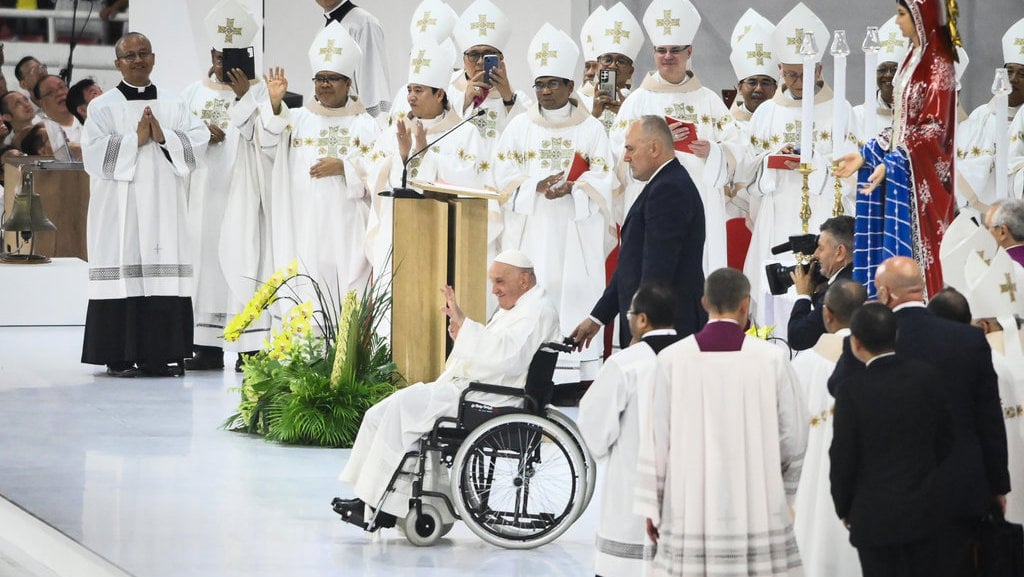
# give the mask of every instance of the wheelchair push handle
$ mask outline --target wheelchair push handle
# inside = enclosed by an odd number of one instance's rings
[[[541,345],[541,349],[553,352],[557,351],[558,352],[571,353],[576,348],[578,343],[570,337],[566,337],[560,342],[546,342]]]

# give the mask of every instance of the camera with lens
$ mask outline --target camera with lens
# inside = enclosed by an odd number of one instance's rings
[[[813,282],[817,285],[828,280],[820,272],[818,262],[812,258],[817,246],[819,236],[812,234],[790,236],[788,241],[771,248],[772,255],[776,255],[788,252],[793,252],[797,263],[791,266],[786,266],[780,263],[772,263],[765,266],[766,274],[768,281],[770,293],[777,296],[784,294],[795,283],[790,275],[799,266],[804,272],[814,275]]]

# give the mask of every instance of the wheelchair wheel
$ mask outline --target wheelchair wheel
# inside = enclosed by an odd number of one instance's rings
[[[528,549],[548,543],[562,534],[579,517],[585,494],[585,460],[575,440],[559,425],[540,417],[526,414],[509,414],[487,421],[469,434],[455,456],[451,480],[454,504],[459,516],[472,531],[488,543],[510,549]]]
[[[421,547],[432,546],[447,532],[446,528],[450,530],[451,524],[443,525],[440,513],[434,506],[425,503],[421,504],[422,515],[417,515],[415,508],[411,508],[403,523],[403,531],[408,541],[415,546]]]
[[[565,429],[572,437],[584,458],[585,466],[585,492],[580,514],[588,507],[595,491],[597,478],[597,466],[595,460],[589,451],[575,422],[569,417],[555,407],[546,407],[546,417]]]

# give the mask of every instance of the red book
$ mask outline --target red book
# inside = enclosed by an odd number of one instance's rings
[[[678,140],[674,142],[674,150],[687,153],[693,153],[690,147],[690,144],[698,139],[696,124],[681,121],[668,116],[666,116],[665,120],[668,124],[670,128],[676,124],[680,124],[689,129],[689,134],[684,140]]]
[[[585,172],[589,169],[590,162],[577,152],[574,155],[573,161],[569,170],[567,178],[567,181],[574,182]]]
[[[772,154],[768,156],[767,168],[771,169],[794,170],[787,165],[788,162],[792,162],[799,165],[800,161],[800,156],[795,154]]]

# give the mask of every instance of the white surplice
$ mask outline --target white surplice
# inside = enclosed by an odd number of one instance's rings
[[[885,103],[880,94],[876,94],[876,122],[874,131],[869,131],[866,125],[866,118],[863,103],[852,108],[852,130],[856,136],[858,146],[861,146],[877,136],[885,128],[892,126],[893,118],[893,109]]]
[[[510,387],[523,387],[531,359],[542,343],[560,339],[557,313],[541,287],[535,286],[520,297],[513,308],[499,310],[485,326],[468,318],[464,321],[442,374],[433,383],[417,383],[396,392],[368,410],[365,414],[350,456],[340,480],[353,486],[356,497],[375,507],[406,452],[415,448],[421,436],[431,430],[437,418],[457,414],[460,394],[473,381]],[[383,511],[403,518],[408,511],[409,487],[407,482],[402,482],[384,504]],[[489,394],[480,394],[469,399],[496,406],[514,402],[507,397]]]
[[[82,142],[84,166],[90,177],[90,198],[87,222],[87,240],[89,259],[89,299],[120,299],[139,296],[190,296],[192,289],[192,269],[186,229],[188,175],[201,164],[210,132],[189,110],[181,98],[161,90],[156,100],[127,100],[120,90],[111,89],[91,102],[89,118],[84,128]],[[146,107],[150,107],[165,136],[164,146],[150,140],[139,147],[136,128]]]
[[[784,349],[753,337],[746,337],[739,352],[702,352],[694,335],[664,349],[659,355],[650,402],[650,423],[642,423],[634,512],[652,520],[660,535],[651,573],[658,576],[709,575],[732,577],[793,576],[802,574],[798,550],[789,513],[807,440],[807,416],[797,380]]]
[[[565,108],[555,111],[542,111],[535,105],[528,112],[513,119],[500,138],[494,156],[494,177],[497,188],[505,197],[502,209],[504,224],[499,241],[500,250],[519,249],[533,261],[538,281],[556,305],[562,326],[573,326],[590,313],[589,307],[600,298],[606,285],[604,261],[616,242],[615,230],[610,211],[612,195],[618,184],[612,169],[613,162],[608,140],[600,123],[571,101]],[[549,199],[535,190],[538,182],[562,171],[568,174],[576,153],[589,162],[589,169],[577,178],[570,194],[557,199]],[[560,355],[560,368],[574,369],[582,361],[597,360],[601,353],[601,344],[595,341],[581,353]]]
[[[646,562],[653,558],[655,547],[646,536],[646,518],[633,513],[633,485],[637,465],[640,413],[649,411],[645,404],[649,399],[651,382],[656,366],[656,354],[648,344],[642,341],[614,354],[606,360],[599,374],[580,401],[577,425],[588,448],[603,470],[604,486],[602,493],[600,517],[597,531],[595,573],[604,577],[636,577],[645,570]]]
[[[262,282],[270,276],[269,225],[264,196],[266,179],[255,136],[260,103],[268,99],[264,83],[254,83],[242,98],[237,100],[234,92],[229,85],[207,79],[190,85],[182,94],[192,114],[205,124],[218,126],[226,134],[223,142],[208,144],[205,165],[191,174],[189,194],[189,235],[194,265],[195,291],[193,301],[195,324],[194,343],[201,346],[222,347],[240,351],[257,350],[269,335],[269,322],[257,322],[244,332],[236,343],[225,343],[222,332],[226,323],[240,312]]]
[[[1000,400],[1004,415],[1007,439],[1008,468],[1012,483],[1021,483],[1024,478],[1024,351],[1024,334],[1017,332],[1016,339],[1005,340],[1006,332],[999,331],[986,335],[992,349],[993,366],[997,374]],[[1019,523],[1024,522],[1024,492],[1016,488],[1007,495],[1007,504],[1006,517],[1010,522]]]
[[[698,139],[710,141],[711,147],[708,158],[702,159],[693,154],[677,151],[675,155],[690,175],[700,193],[705,215],[704,275],[727,265],[725,191],[727,186],[733,179],[737,156],[741,153],[742,130],[720,98],[715,92],[703,86],[698,78],[690,73],[684,81],[678,84],[670,84],[654,72],[646,76],[639,88],[631,92],[620,107],[616,122],[609,135],[614,153],[621,159],[627,129],[632,122],[644,115],[665,116],[695,125]],[[622,208],[616,208],[620,223],[646,183],[633,179],[624,163],[619,162],[617,171],[626,188],[621,198]]]
[[[492,185],[489,157],[483,156],[485,148],[476,128],[470,122],[445,137],[408,163],[407,180],[434,181],[479,188]],[[367,236],[367,254],[375,270],[383,270],[391,250],[393,225],[393,199],[377,196],[377,192],[394,189],[401,186],[403,162],[398,150],[397,127],[391,127],[380,136],[368,158],[367,178],[372,196]],[[449,111],[434,119],[422,120],[428,144],[456,126],[461,121],[455,113]],[[500,230],[500,210],[496,201],[489,201],[488,245],[493,245]],[[407,130],[413,133],[415,119],[404,117],[395,121],[405,123]]]
[[[810,415],[808,441],[795,502],[794,529],[806,577],[858,577],[862,574],[856,549],[849,543],[849,532],[836,515],[830,491],[830,463],[829,454],[833,433],[832,413],[834,408],[834,399],[828,391],[827,382],[842,351],[844,338],[850,333],[849,329],[842,329],[834,334],[824,333],[812,349],[799,353],[792,363],[799,379],[807,410]]]
[[[801,138],[802,101],[793,99],[787,90],[779,89],[772,100],[760,104],[748,126],[749,143],[736,175],[737,181],[750,182],[748,192],[757,198],[758,207],[750,245],[743,270],[751,283],[751,296],[759,323],[784,325],[789,317],[774,316],[764,269],[766,262],[777,261],[787,264],[795,262],[792,253],[772,256],[769,249],[788,240],[789,236],[803,234],[800,214],[802,201],[802,176],[795,170],[767,168],[769,157],[788,144],[799,147]],[[835,180],[829,168],[833,159],[833,92],[826,84],[815,94],[812,171],[809,180],[809,199],[811,212],[807,233],[817,234],[822,223],[832,217],[835,200]],[[853,215],[855,178],[841,180],[841,199],[845,214]],[[855,151],[856,137],[852,130],[850,108],[847,103],[847,135],[842,153]]]
[[[369,114],[373,117],[386,116],[392,105],[390,98],[390,79],[384,29],[380,20],[363,8],[354,7],[340,22],[361,50],[361,59],[355,74],[355,89]]]
[[[274,158],[271,194],[272,253],[275,270],[282,268],[297,257],[301,267],[320,283],[322,290],[329,290],[338,303],[348,290],[362,291],[369,277],[370,265],[365,253],[366,229],[370,203],[365,181],[364,162],[380,132],[378,125],[357,100],[350,100],[343,108],[330,109],[313,100],[303,108],[290,111],[283,103],[281,114],[274,115],[268,102],[261,106],[264,131],[262,145],[265,152]],[[341,158],[345,175],[314,178],[309,175],[309,169],[324,157]]]

